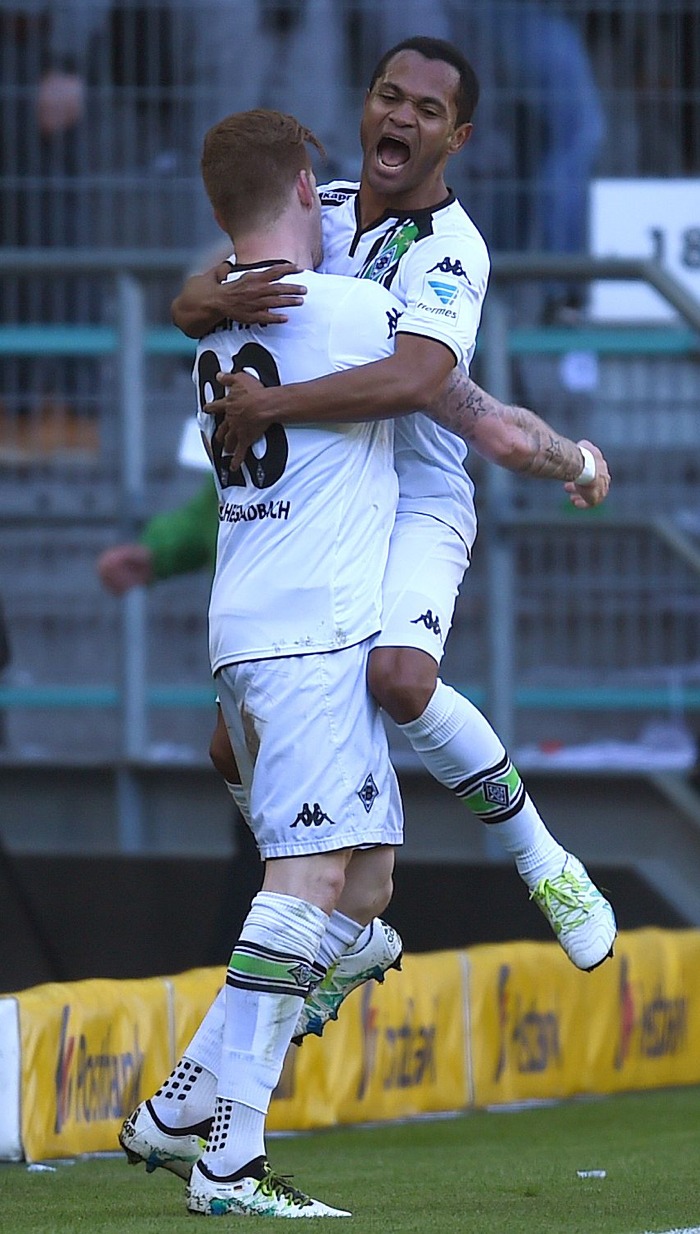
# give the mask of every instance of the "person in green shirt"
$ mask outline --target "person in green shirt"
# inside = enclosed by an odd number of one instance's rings
[[[105,588],[116,596],[121,596],[135,586],[146,585],[178,575],[206,568],[213,573],[216,557],[216,546],[218,526],[218,498],[213,478],[209,474],[193,497],[181,506],[154,516],[146,524],[138,542],[122,543],[107,549],[98,557],[97,572]]]

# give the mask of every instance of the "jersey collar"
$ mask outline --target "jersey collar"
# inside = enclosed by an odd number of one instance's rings
[[[229,261],[232,271],[243,271],[263,269],[276,265],[294,265],[287,259],[269,259],[267,260],[262,260],[250,263],[241,263]]]
[[[363,229],[361,225],[360,214],[359,192],[355,199],[354,206],[356,225],[356,238],[365,232],[369,232],[388,220],[394,220],[399,221],[414,220],[419,226],[422,220],[428,220],[437,212],[454,203],[456,196],[452,190],[448,190],[448,196],[431,207],[425,207],[415,210],[394,210],[388,208],[370,224]]]

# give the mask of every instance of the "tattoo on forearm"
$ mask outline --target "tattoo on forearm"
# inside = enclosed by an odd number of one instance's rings
[[[444,384],[438,397],[428,410],[432,418],[483,454],[509,469],[527,475],[564,481],[573,480],[580,474],[582,463],[580,450],[573,441],[560,435],[538,416],[526,408],[504,404],[479,387],[461,371],[455,370]]]
[[[555,479],[565,481],[575,479],[581,472],[582,460],[579,448],[573,441],[560,435],[535,414],[527,409],[513,406],[507,409],[511,414],[511,422],[522,432],[525,451],[515,470],[535,477]]]
[[[503,405],[482,390],[469,378],[459,370],[454,370],[443,385],[435,402],[427,409],[430,415],[443,426],[468,442],[472,440],[477,422],[487,415],[494,413],[494,409],[499,408],[503,409]]]

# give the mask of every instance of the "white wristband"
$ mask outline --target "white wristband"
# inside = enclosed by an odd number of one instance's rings
[[[591,451],[586,447],[579,445],[578,447],[584,459],[584,464],[582,470],[574,482],[580,486],[586,486],[591,484],[595,481],[597,473],[597,468],[596,461]]]

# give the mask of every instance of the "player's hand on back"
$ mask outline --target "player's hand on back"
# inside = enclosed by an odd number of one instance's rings
[[[277,324],[289,321],[286,312],[276,312],[272,310],[283,310],[302,305],[308,288],[300,284],[279,283],[282,276],[299,273],[299,268],[289,264],[276,264],[262,270],[251,271],[232,281],[221,283],[217,298],[223,317],[245,324]]]
[[[596,464],[596,475],[593,481],[584,485],[578,484],[574,481],[566,482],[564,487],[569,496],[571,503],[578,509],[597,506],[605,499],[608,493],[611,479],[608,465],[600,449],[588,440],[582,440],[577,444],[587,448],[593,454]]]
[[[267,390],[258,380],[246,372],[234,373],[218,373],[217,380],[227,388],[224,396],[205,405],[203,409],[207,413],[223,417],[215,435],[226,453],[231,456],[231,470],[240,467],[248,448],[262,436],[273,421],[273,417],[266,405]]]
[[[226,281],[232,268],[228,260],[202,273],[190,276],[171,306],[172,321],[189,337],[199,339],[228,319],[244,324],[278,324],[288,321],[287,313],[273,311],[301,305],[307,289],[304,285],[280,283],[281,276],[297,273],[299,268],[291,264],[277,264],[263,270],[249,272],[235,280]]]

